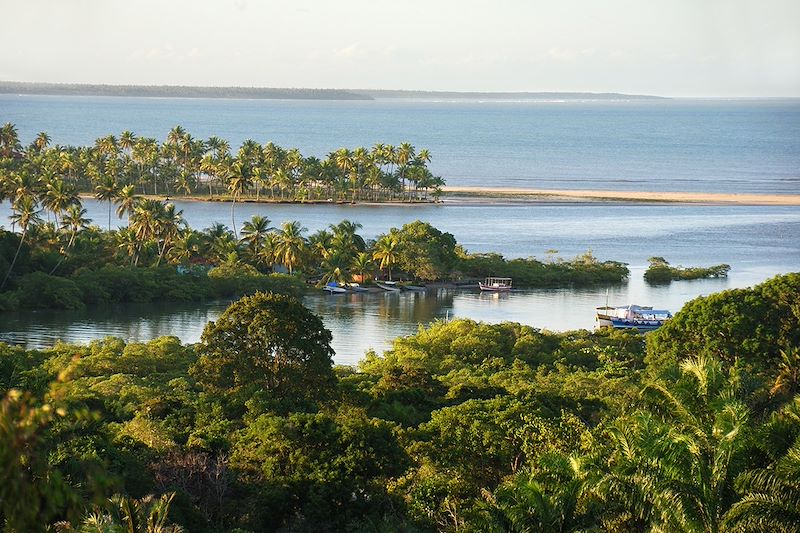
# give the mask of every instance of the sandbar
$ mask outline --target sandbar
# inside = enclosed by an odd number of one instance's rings
[[[800,206],[800,194],[707,193],[703,192],[656,192],[632,191],[576,190],[564,190],[517,188],[457,186],[445,186],[442,190],[448,196],[461,194],[479,196],[486,198],[515,196],[538,197],[542,199],[572,199],[593,200],[651,202],[723,204],[754,205]]]

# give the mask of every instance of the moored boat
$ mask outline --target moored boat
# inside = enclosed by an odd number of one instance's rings
[[[669,310],[658,310],[648,306],[631,305],[626,306],[616,307],[605,306],[596,308],[596,315],[597,327],[611,327],[617,329],[631,329],[635,328],[641,331],[651,331],[656,329],[661,326],[673,316]]]
[[[479,282],[479,287],[481,291],[485,291],[504,292],[512,290],[512,278],[492,277],[487,277],[484,282]]]
[[[393,292],[398,292],[401,290],[399,286],[396,285],[396,282],[387,282],[389,281],[381,282],[376,281],[376,285],[382,289],[386,291]]]
[[[328,282],[323,288],[323,290],[332,294],[346,293],[349,291],[344,287],[340,287],[337,283],[333,282]]]

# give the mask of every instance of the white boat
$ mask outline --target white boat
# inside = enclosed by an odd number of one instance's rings
[[[340,286],[334,282],[328,282],[323,288],[323,290],[332,294],[346,293],[349,291],[345,288]]]
[[[357,283],[348,283],[347,286],[348,289],[354,292],[369,292],[369,289],[362,287]]]
[[[376,280],[376,285],[382,289],[386,291],[393,292],[398,292],[401,290],[396,284],[396,282],[387,282],[389,281],[381,282],[377,282]]]
[[[635,328],[642,331],[651,331],[656,329],[662,325],[673,316],[669,310],[656,310],[649,306],[641,306],[632,304],[627,306],[615,307],[604,306],[596,308],[596,315],[597,327],[611,327],[617,329],[631,329]]]
[[[479,282],[479,287],[481,291],[507,292],[512,290],[512,278],[492,277],[487,277],[484,282]]]

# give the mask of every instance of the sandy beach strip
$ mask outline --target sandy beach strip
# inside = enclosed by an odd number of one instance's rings
[[[800,194],[794,195],[770,194],[754,194],[671,192],[617,191],[587,190],[563,190],[489,187],[445,186],[442,191],[449,196],[461,194],[480,196],[488,199],[492,197],[525,196],[539,197],[543,199],[570,199],[624,201],[720,204],[755,205],[800,206]]]

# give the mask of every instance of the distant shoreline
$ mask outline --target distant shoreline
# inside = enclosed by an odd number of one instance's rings
[[[614,93],[568,92],[499,92],[391,90],[290,88],[193,86],[77,84],[0,81],[0,94],[40,95],[45,96],[93,96],[181,98],[260,99],[322,100],[368,101],[386,99],[428,99],[518,101],[580,101],[659,100],[667,98],[658,96]]]
[[[518,188],[454,186],[446,186],[441,189],[448,197],[452,195],[464,195],[490,199],[517,197],[524,197],[532,200],[536,199],[549,200],[559,199],[600,200],[626,202],[702,203],[711,204],[755,205],[800,206],[800,195],[733,193],[667,192],[578,190],[561,190]]]

